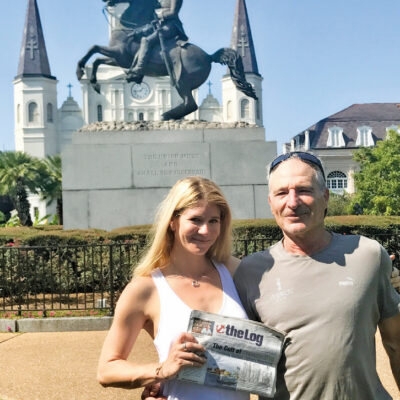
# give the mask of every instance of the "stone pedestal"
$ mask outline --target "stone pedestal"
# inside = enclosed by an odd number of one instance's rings
[[[152,223],[157,206],[166,195],[171,187],[177,180],[190,175],[199,175],[212,179],[221,187],[231,206],[234,219],[265,218],[272,217],[267,202],[266,166],[276,154],[276,142],[266,142],[264,129],[243,124],[229,124],[182,121],[184,122],[148,123],[105,123],[90,125],[73,134],[72,144],[66,147],[62,154],[63,180],[64,229],[99,228],[109,230],[119,227]]]

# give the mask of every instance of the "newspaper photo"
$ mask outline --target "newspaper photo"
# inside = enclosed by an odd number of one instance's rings
[[[207,362],[200,368],[189,367],[182,370],[179,374],[178,379],[184,381],[216,387],[251,393],[273,398],[276,388],[277,365],[281,355],[286,333],[268,327],[263,324],[248,320],[223,316],[195,310],[191,313],[188,330],[206,349]]]

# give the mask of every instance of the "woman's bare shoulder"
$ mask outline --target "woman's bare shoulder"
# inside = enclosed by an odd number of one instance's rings
[[[121,295],[126,295],[124,296],[130,299],[134,298],[137,300],[149,298],[154,292],[156,288],[153,279],[149,276],[144,276],[140,277],[136,277],[131,280],[127,285]]]
[[[230,257],[226,263],[227,264],[225,264],[231,275],[233,276],[241,261],[241,260],[233,256],[230,256]]]
[[[132,279],[127,285],[122,292],[117,304],[117,309],[124,310],[129,313],[132,312],[136,312],[140,310],[144,311],[148,302],[152,297],[156,290],[156,288],[152,278],[149,276],[145,276],[143,277],[137,277]]]

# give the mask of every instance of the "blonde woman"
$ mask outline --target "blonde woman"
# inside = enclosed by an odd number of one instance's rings
[[[135,270],[134,277],[122,293],[116,307],[114,321],[103,346],[98,369],[98,380],[102,385],[126,388],[136,388],[162,381],[162,394],[169,399],[211,400],[215,399],[234,400],[250,399],[248,395],[244,393],[185,383],[175,379],[181,369],[189,366],[200,367],[205,363],[204,348],[186,331],[191,310],[195,309],[215,313],[242,318],[247,318],[233,283],[230,273],[224,264],[230,260],[231,246],[231,212],[226,200],[218,186],[210,180],[199,177],[189,177],[176,183],[160,206],[153,229],[153,236],[149,249]],[[145,329],[153,339],[159,355],[159,363],[139,364],[126,361],[141,329]]]

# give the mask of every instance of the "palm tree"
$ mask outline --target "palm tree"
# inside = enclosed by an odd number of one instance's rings
[[[38,185],[40,173],[40,164],[38,159],[22,152],[7,151],[0,153],[0,194],[7,195],[11,198],[18,213],[20,221],[23,226],[32,226],[32,220],[30,214],[30,205],[28,199],[28,190],[32,193],[38,193]]]
[[[56,200],[56,207],[59,224],[63,225],[62,202],[62,179],[61,158],[59,154],[54,156],[49,156],[41,162],[42,162],[44,169],[41,173],[41,177],[40,188],[43,199],[47,201],[47,204],[49,204]]]

